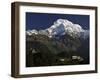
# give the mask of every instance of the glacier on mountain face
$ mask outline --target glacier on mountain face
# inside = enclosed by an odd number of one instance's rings
[[[52,34],[50,35],[58,35],[64,32],[65,32],[65,30],[63,24],[60,24],[59,26],[52,30]]]
[[[51,38],[57,35],[62,35],[67,34],[72,37],[74,38],[78,38],[81,37],[85,39],[86,38],[89,36],[89,30],[84,30],[79,24],[75,24],[72,22],[66,19],[57,19],[57,21],[55,21],[53,25],[52,24],[49,28],[42,30],[38,30],[40,31],[34,30],[36,29],[26,31],[26,34],[29,35],[36,34],[40,34],[45,35]]]

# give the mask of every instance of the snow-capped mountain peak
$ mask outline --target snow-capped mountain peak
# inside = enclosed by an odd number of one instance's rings
[[[30,35],[31,36],[33,34],[38,34],[38,31],[34,29],[32,30],[30,30],[26,31],[26,35]]]
[[[30,35],[35,34],[42,34],[47,36],[51,38],[57,35],[62,35],[67,34],[72,37],[74,38],[78,38],[83,36],[81,35],[86,36],[83,38],[87,38],[85,37],[89,35],[89,31],[88,30],[84,30],[79,24],[75,24],[72,22],[66,19],[56,19],[58,20],[54,22],[53,25],[52,25],[48,28],[47,29],[38,31],[36,30],[35,29],[26,31],[26,34]]]
[[[55,36],[53,35],[58,35],[66,33],[71,36],[74,37],[79,37],[82,35],[79,33],[84,32],[86,31],[78,24],[75,24],[70,21],[66,19],[57,19],[59,20],[55,21],[53,25],[47,29],[45,30],[48,30],[50,37]]]

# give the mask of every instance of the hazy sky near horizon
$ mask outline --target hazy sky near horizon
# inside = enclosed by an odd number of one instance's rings
[[[89,16],[90,15],[77,15],[73,14],[75,15],[71,14],[60,14],[46,13],[40,13],[26,12],[26,30],[28,30],[37,29],[35,30],[45,29],[51,26],[51,24],[52,26],[54,22],[58,19],[66,19],[74,23],[75,24],[80,24],[78,25],[82,26],[83,29],[89,30],[89,25],[90,27],[89,23],[89,19],[90,21]]]

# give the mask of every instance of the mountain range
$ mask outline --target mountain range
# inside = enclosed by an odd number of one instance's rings
[[[66,19],[57,19],[59,20],[55,21],[53,25],[46,29],[37,31],[38,30],[32,29],[34,30],[27,30],[26,33],[28,35],[37,34],[41,34],[45,35],[49,37],[53,37],[59,35],[59,36],[62,35],[67,34],[73,37],[73,38],[77,37],[75,38],[83,37],[84,39],[88,37],[89,35],[89,30],[84,30],[79,24],[75,24],[70,21]]]
[[[75,24],[72,22],[66,19],[59,19],[52,24],[54,25],[52,25],[46,29],[42,30],[37,30],[35,29],[31,30],[27,30],[26,33],[26,51],[27,55],[30,54],[30,49],[32,54],[32,55],[36,55],[36,53],[40,53],[47,55],[47,54],[49,55],[45,57],[45,58],[49,58],[45,60],[48,60],[50,62],[51,60],[51,63],[47,65],[53,65],[51,64],[57,63],[55,59],[55,57],[56,56],[58,56],[58,57],[56,57],[56,58],[60,57],[66,59],[67,56],[68,60],[70,57],[70,59],[74,56],[79,56],[84,60],[83,63],[85,64],[89,63],[89,30],[86,30],[82,28],[79,24]],[[45,62],[44,60],[43,58],[43,62]],[[35,62],[33,63],[37,63],[39,62]],[[54,62],[52,62],[53,61],[54,59]],[[40,64],[43,65],[45,64]],[[72,61],[71,59],[70,61]],[[48,63],[47,61],[46,63]],[[44,55],[43,57],[44,58]],[[42,59],[41,60],[42,62]]]

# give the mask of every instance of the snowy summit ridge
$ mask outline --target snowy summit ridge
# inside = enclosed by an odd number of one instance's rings
[[[73,37],[74,38],[82,37],[83,35],[83,39],[84,38],[89,35],[89,31],[88,30],[84,30],[79,24],[75,24],[72,22],[66,19],[57,19],[57,21],[55,21],[53,25],[48,28],[44,30],[38,31],[34,29],[32,30],[26,31],[26,34],[29,35],[35,34],[39,34],[39,33],[44,35],[44,34],[51,38],[54,36],[58,35],[62,35],[67,34]]]

